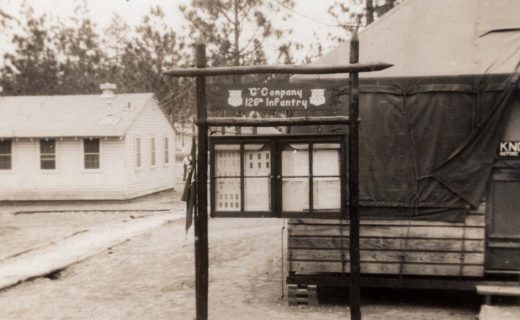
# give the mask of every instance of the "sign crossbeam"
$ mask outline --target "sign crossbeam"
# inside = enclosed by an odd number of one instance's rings
[[[378,62],[373,63],[356,63],[345,65],[313,66],[279,65],[242,66],[224,67],[198,68],[182,68],[170,70],[162,73],[167,76],[178,77],[211,76],[241,75],[252,74],[333,74],[359,72],[367,72],[380,71],[393,66],[392,64]]]
[[[288,126],[324,125],[348,125],[350,122],[349,117],[345,116],[331,116],[329,117],[296,117],[276,119],[266,118],[231,118],[226,117],[210,118],[205,121],[206,125],[211,126],[259,127]],[[197,122],[198,125],[201,122]]]

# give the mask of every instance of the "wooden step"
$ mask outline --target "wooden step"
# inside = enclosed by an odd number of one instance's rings
[[[516,286],[502,286],[482,285],[478,285],[476,288],[478,294],[485,296],[485,302],[487,305],[491,305],[491,296],[516,296],[520,297],[520,285]]]

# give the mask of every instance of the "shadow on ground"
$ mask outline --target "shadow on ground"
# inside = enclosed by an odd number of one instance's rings
[[[453,291],[439,290],[425,290],[366,288],[362,290],[362,305],[397,305],[415,307],[464,308],[470,309],[478,312],[483,298],[479,296],[474,292]],[[332,287],[320,287],[319,297],[320,304],[331,305],[348,305],[348,288]]]

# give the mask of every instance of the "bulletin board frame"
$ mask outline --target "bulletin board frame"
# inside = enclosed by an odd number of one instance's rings
[[[297,134],[288,135],[282,134],[276,135],[226,136],[213,136],[209,137],[210,193],[210,217],[221,218],[303,218],[335,219],[346,218],[348,214],[347,187],[347,164],[346,134],[323,134],[319,135]],[[282,172],[282,147],[292,144],[308,145],[307,153],[308,159],[307,166],[309,170],[307,175],[302,178],[308,179],[307,188],[307,198],[304,202],[308,203],[308,209],[297,211],[285,209],[283,199],[285,190],[283,186],[284,176]],[[313,160],[315,156],[314,145],[331,144],[337,146],[338,154],[338,171],[336,177],[339,182],[339,202],[337,208],[330,209],[319,209],[315,207],[314,182],[319,176],[313,174]],[[257,145],[264,145],[264,153],[269,152],[269,173],[262,176],[262,178],[269,178],[269,190],[266,201],[270,204],[267,210],[247,210],[245,183],[247,167],[246,160],[246,146]],[[235,146],[234,150],[238,151],[238,161],[234,159],[232,165],[238,165],[239,174],[223,177],[216,172],[219,160],[218,150],[223,147]],[[223,194],[218,194],[218,179],[235,179],[240,186],[240,190],[228,195],[234,200],[228,209],[227,201],[225,209],[220,202]]]

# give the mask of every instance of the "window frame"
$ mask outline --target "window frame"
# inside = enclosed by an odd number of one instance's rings
[[[9,153],[0,153],[0,157],[8,157],[9,161],[9,168],[0,168],[0,172],[10,172],[13,170],[14,164],[14,144],[12,139],[2,139],[0,142],[0,143],[5,142],[9,142]]]
[[[101,160],[102,144],[102,140],[99,138],[84,138],[83,141],[83,170],[90,171],[88,172],[99,170],[101,170]],[[99,141],[98,142],[98,151],[97,153],[91,152],[86,152],[85,148],[86,146],[85,142],[89,141],[93,141],[95,140]],[[97,168],[87,168],[86,165],[87,164],[86,157],[88,155],[97,155],[97,160],[98,164]]]
[[[38,145],[39,151],[39,164],[40,170],[46,172],[54,172],[58,170],[58,143],[57,139],[39,139]],[[53,157],[54,164],[54,168],[43,168],[42,165],[42,158],[44,155],[47,156],[52,155]],[[48,142],[53,140],[54,144],[54,153],[42,153],[42,142]],[[47,159],[46,159],[45,161],[51,161]]]
[[[215,217],[262,217],[285,218],[325,218],[332,219],[345,218],[347,213],[347,167],[346,144],[346,134],[323,134],[321,135],[281,135],[259,136],[210,136],[210,143],[210,200],[210,216]],[[283,194],[282,189],[282,146],[288,144],[302,144],[308,144],[309,150],[310,166],[312,166],[313,150],[313,144],[331,143],[339,144],[339,170],[338,174],[340,183],[340,210],[332,210],[314,209],[313,204],[313,180],[321,175],[313,176],[312,169],[308,171],[309,185],[308,193],[309,201],[309,211],[295,212],[284,211],[282,207]],[[249,144],[265,144],[270,150],[269,162],[270,160],[270,211],[245,211],[244,184],[246,165],[244,146]],[[220,178],[216,176],[216,146],[221,144],[230,145],[239,145],[240,159],[240,211],[230,211],[216,210],[216,179]]]

